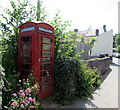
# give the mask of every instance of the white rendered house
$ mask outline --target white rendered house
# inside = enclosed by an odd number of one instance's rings
[[[107,55],[112,56],[113,46],[113,30],[111,29],[112,30],[103,33],[98,36],[96,36],[97,38],[97,40],[94,45],[92,49],[92,54],[90,55],[95,56],[100,56],[100,54],[109,54]]]
[[[90,29],[83,31],[79,31],[77,32],[78,36],[85,35],[86,40],[88,38],[89,40],[90,37],[88,36],[93,36],[97,38],[92,49],[91,57],[92,56],[100,56],[100,54],[109,54],[107,55],[112,56],[113,46],[113,30],[112,29],[108,31],[106,31],[103,29],[99,30],[99,35],[96,35],[96,34],[95,30]]]

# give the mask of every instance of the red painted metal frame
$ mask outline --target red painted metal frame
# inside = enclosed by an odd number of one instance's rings
[[[19,44],[18,51],[18,62],[19,70],[21,73],[21,78],[26,78],[28,73],[34,73],[35,76],[37,81],[38,81],[40,88],[39,95],[40,99],[42,99],[53,94],[53,72],[54,54],[54,28],[48,24],[46,23],[40,23],[28,22],[23,24],[18,28],[20,29],[18,41],[18,46]],[[22,53],[24,51],[32,51],[32,55],[30,56],[23,56]],[[27,59],[32,59],[32,60],[31,64],[30,62],[28,63],[22,62],[22,58],[24,57],[27,57]],[[22,38],[23,39],[28,36],[31,36],[31,42],[23,42]],[[31,45],[31,50],[29,49],[23,49],[23,45],[26,45],[24,44]],[[50,39],[50,43],[45,43],[42,41],[44,37]],[[43,51],[50,52],[51,54],[51,56],[43,56]],[[43,49],[42,50],[43,44],[48,45],[52,48],[49,49]],[[49,62],[43,62],[43,58],[49,58],[52,60]],[[47,69],[43,69],[44,65],[44,64],[48,64],[47,67],[48,65]],[[27,74],[22,73],[23,70],[26,71]],[[29,28],[32,27],[32,29],[30,30],[24,30]],[[26,67],[23,66],[25,66],[24,64],[30,65]],[[47,73],[47,75],[45,76],[42,75],[45,73]],[[29,67],[29,66],[31,65],[31,71]],[[41,27],[43,30],[38,29]],[[28,69],[23,69],[23,67],[26,68]],[[49,84],[48,88],[47,85],[47,84]],[[46,81],[48,82],[45,82]]]

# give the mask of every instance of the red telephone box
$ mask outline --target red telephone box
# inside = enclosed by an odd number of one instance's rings
[[[18,42],[19,46],[18,52],[19,66],[19,71],[21,72],[21,76],[24,78],[26,78],[30,73],[34,73],[39,84],[40,88],[39,95],[41,99],[42,99],[48,96],[52,95],[53,91],[53,71],[54,53],[54,28],[48,24],[46,23],[40,23],[30,22],[26,22],[19,27],[20,29]]]

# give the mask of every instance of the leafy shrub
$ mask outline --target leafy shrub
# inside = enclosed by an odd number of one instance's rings
[[[52,21],[51,24],[54,28],[55,32],[55,54],[54,71],[55,93],[53,97],[53,100],[57,103],[62,105],[66,105],[71,103],[76,97],[79,97],[83,99],[90,97],[92,97],[92,93],[89,91],[99,84],[96,83],[99,82],[99,76],[97,75],[95,70],[90,69],[87,65],[77,59],[80,57],[80,53],[76,54],[75,51],[76,46],[75,43],[76,42],[78,37],[77,34],[71,31],[69,32],[66,30],[70,25],[68,21],[64,23],[59,15],[59,12],[58,12],[55,17]]]
[[[99,86],[99,81],[100,83],[99,76],[100,75],[97,75],[95,70],[93,70],[86,64],[82,61],[79,61],[78,59],[67,57],[69,58],[63,58],[61,56],[55,64],[54,76],[55,86],[55,94],[53,98],[55,102],[62,105],[66,105],[71,103],[76,97],[78,97],[82,99],[87,99],[88,97],[92,97],[91,89],[93,89],[95,87]]]
[[[116,46],[120,45],[120,34],[118,34],[115,39]]]
[[[120,45],[118,45],[116,50],[118,50],[116,51],[120,53]]]
[[[3,106],[6,108],[11,110],[13,109],[17,110],[20,109],[27,110],[25,109],[36,108],[40,108],[40,104],[38,100],[38,95],[39,87],[37,83],[35,83],[37,84],[33,83],[35,79],[33,75],[34,74],[31,74],[27,77],[29,78],[25,80],[25,79],[17,81],[20,83],[16,84],[17,89],[18,88],[17,90],[13,92],[14,91],[10,91],[11,94],[10,94],[12,98],[10,98],[9,103],[8,101],[7,106]],[[8,98],[8,95],[7,96]]]
[[[12,75],[9,75],[9,81],[7,77],[6,79],[6,75],[4,76],[3,77],[3,83],[2,92],[3,90],[2,95],[2,101],[3,99],[2,105],[3,110],[4,108],[4,107],[8,105],[8,104],[12,98],[11,94],[20,89],[19,88],[18,85],[17,87],[19,74],[14,75],[10,74]]]
[[[38,103],[35,96],[37,95],[38,91],[38,90],[37,86],[34,86],[30,88],[26,88],[25,90],[23,89],[19,90],[19,92],[15,93],[12,94],[13,97],[10,103],[10,106],[8,110],[17,109],[21,109],[26,110],[26,109],[30,110],[32,108],[38,108],[39,106],[39,101]]]

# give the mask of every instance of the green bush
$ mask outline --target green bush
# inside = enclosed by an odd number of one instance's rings
[[[116,51],[120,53],[120,45],[118,45],[116,50],[118,50]]]
[[[99,81],[100,83],[99,77],[96,73],[96,71],[91,69],[89,66],[82,61],[80,61],[76,59],[68,57],[69,58],[61,58],[63,57],[57,59],[59,60],[55,62],[54,78],[55,84],[55,93],[53,97],[54,101],[59,104],[64,105],[70,104],[76,97],[78,97],[82,99],[87,99],[88,97],[92,97],[92,95],[91,90],[95,87],[99,86]]]
[[[116,46],[120,45],[120,34],[118,34],[115,39]]]

